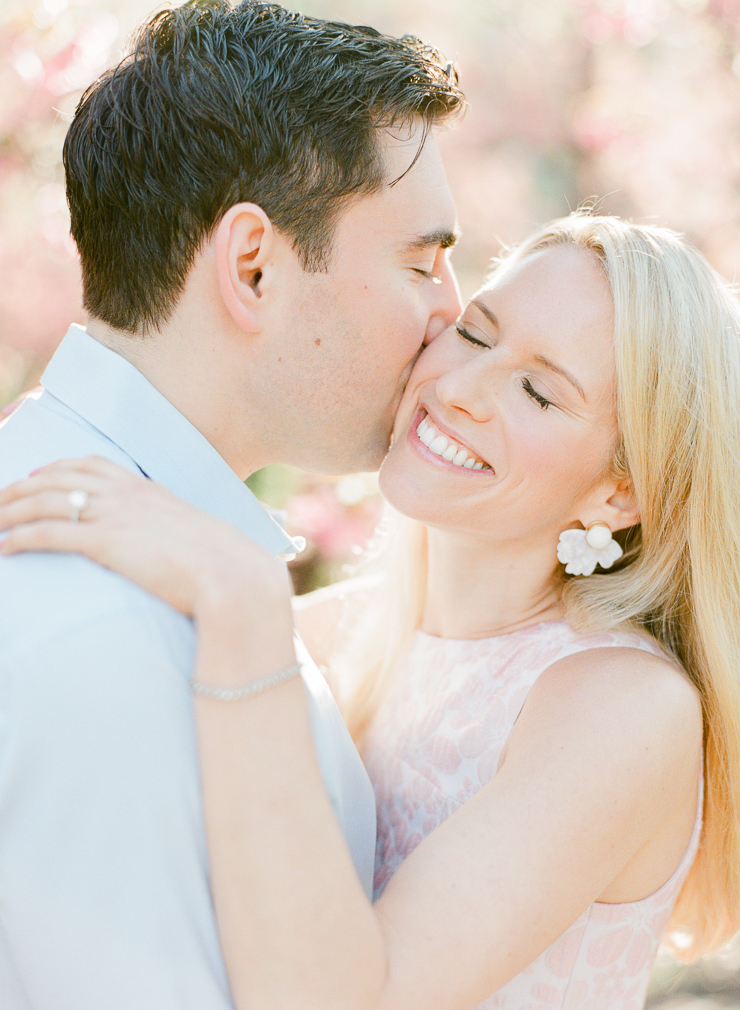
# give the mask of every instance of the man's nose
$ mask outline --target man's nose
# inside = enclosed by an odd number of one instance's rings
[[[424,346],[428,344],[455,322],[462,310],[462,304],[457,280],[451,264],[445,259],[439,278],[441,283],[434,285],[432,289],[432,295],[434,302],[424,341]]]

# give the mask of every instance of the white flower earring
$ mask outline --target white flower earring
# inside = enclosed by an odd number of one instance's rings
[[[593,573],[597,564],[606,569],[611,567],[623,554],[621,546],[613,539],[609,526],[605,523],[597,521],[589,524],[585,529],[569,529],[560,534],[557,550],[558,560],[566,566],[565,570],[566,574],[587,576]]]

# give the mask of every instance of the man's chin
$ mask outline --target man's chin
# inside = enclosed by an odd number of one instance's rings
[[[368,449],[361,460],[359,457],[355,462],[356,464],[352,470],[346,472],[377,472],[381,467],[383,462],[389,451],[392,440],[392,434],[387,434],[372,449]]]
[[[316,459],[310,463],[306,461],[297,463],[302,469],[327,476],[341,476],[356,473],[377,472],[381,466],[390,446],[390,436],[385,436],[373,445],[357,446],[353,448],[343,447],[343,451],[332,454],[324,454],[322,459]]]

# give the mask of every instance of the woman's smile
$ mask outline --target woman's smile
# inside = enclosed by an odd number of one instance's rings
[[[421,457],[435,464],[476,475],[485,473],[492,476],[494,472],[492,466],[478,455],[461,437],[431,415],[427,407],[422,406],[415,416],[408,432],[408,438],[412,446]]]

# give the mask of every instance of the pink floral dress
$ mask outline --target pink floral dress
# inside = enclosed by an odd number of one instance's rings
[[[378,825],[375,884],[377,897],[402,861],[433,830],[495,775],[501,751],[534,682],[549,665],[566,656],[595,647],[626,646],[662,655],[657,645],[642,636],[616,633],[586,637],[576,635],[563,620],[538,624],[503,636],[478,640],[441,639],[419,632],[369,731],[364,757],[376,794]],[[701,796],[690,846],[671,878],[657,891],[641,901],[619,904],[593,903],[554,944],[502,988],[479,1005],[480,1010],[639,1010],[643,1004],[651,968],[674,904],[698,848],[701,823]]]

